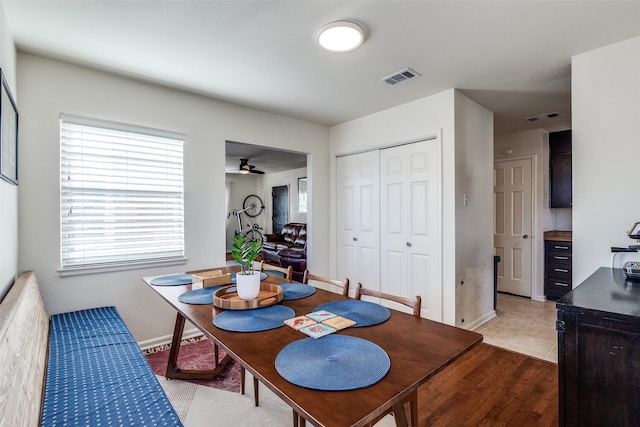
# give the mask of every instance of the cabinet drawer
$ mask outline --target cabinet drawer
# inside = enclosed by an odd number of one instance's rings
[[[555,297],[561,297],[572,290],[571,282],[569,281],[558,280],[547,278],[544,284],[544,294],[548,296]]]
[[[549,254],[558,254],[562,255],[562,254],[566,255],[567,254],[571,255],[572,251],[572,242],[558,241],[553,241],[549,240],[545,242],[545,251]]]
[[[572,271],[571,267],[566,267],[558,265],[547,265],[545,269],[545,280],[560,282],[562,283],[571,285],[572,281]]]
[[[559,253],[555,252],[553,253],[548,253],[545,260],[547,264],[553,264],[555,265],[571,267],[572,263],[572,253]]]

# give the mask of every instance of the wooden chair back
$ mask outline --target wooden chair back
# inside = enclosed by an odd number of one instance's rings
[[[260,272],[264,272],[265,270],[276,271],[282,273],[284,278],[288,280],[291,280],[293,276],[293,270],[292,266],[289,266],[285,268],[284,267],[276,266],[269,264],[265,264],[263,260],[260,264]]]
[[[359,281],[356,290],[356,294],[355,298],[360,300],[363,295],[384,299],[398,303],[406,306],[413,309],[413,315],[420,318],[421,302],[421,298],[418,294],[415,298],[416,299],[401,297],[366,288],[365,289]]]
[[[348,297],[349,285],[349,279],[347,278],[343,281],[328,278],[320,276],[310,273],[307,268],[304,272],[303,279],[302,283],[307,285],[309,280],[318,281],[334,285],[342,289],[342,295]]]
[[[406,306],[413,309],[413,315],[420,318],[421,302],[421,298],[418,294],[414,299],[401,297],[366,288],[365,289],[359,281],[356,290],[356,299],[360,300],[363,295],[368,296],[375,297],[395,302]],[[403,399],[403,404],[409,404],[410,424],[412,427],[418,425],[418,416],[417,389],[412,392]],[[369,427],[375,424],[391,411],[386,412],[369,424]]]

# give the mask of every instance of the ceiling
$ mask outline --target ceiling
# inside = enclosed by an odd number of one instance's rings
[[[640,1],[199,1],[3,1],[10,29],[18,50],[95,68],[326,126],[334,125],[454,88],[495,113],[495,134],[502,134],[542,127],[551,132],[571,128],[571,56],[640,35]],[[321,50],[315,41],[316,30],[326,23],[341,19],[353,19],[365,28],[366,40],[357,50],[347,53],[333,53]],[[408,67],[423,76],[391,87],[381,82],[382,78]],[[559,117],[531,124],[522,118],[558,111]]]
[[[226,141],[226,166],[225,168],[228,173],[239,173],[240,159],[248,159],[249,164],[255,166],[255,169],[268,173],[272,173],[302,168],[307,167],[307,158],[306,154],[277,150],[261,146],[230,141]]]

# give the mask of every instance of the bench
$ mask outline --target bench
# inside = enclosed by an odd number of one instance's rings
[[[88,426],[182,426],[179,418],[133,337],[115,307],[101,307],[49,316],[45,308],[34,273],[30,271],[22,274],[0,304],[0,425],[43,426],[83,425]]]

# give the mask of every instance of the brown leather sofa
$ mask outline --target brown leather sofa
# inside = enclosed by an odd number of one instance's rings
[[[295,272],[303,272],[306,268],[306,248],[307,226],[305,223],[289,223],[284,226],[281,233],[267,234],[263,234],[263,260],[287,267],[292,264],[294,271],[294,280],[296,276]],[[284,260],[286,265],[282,264]]]

